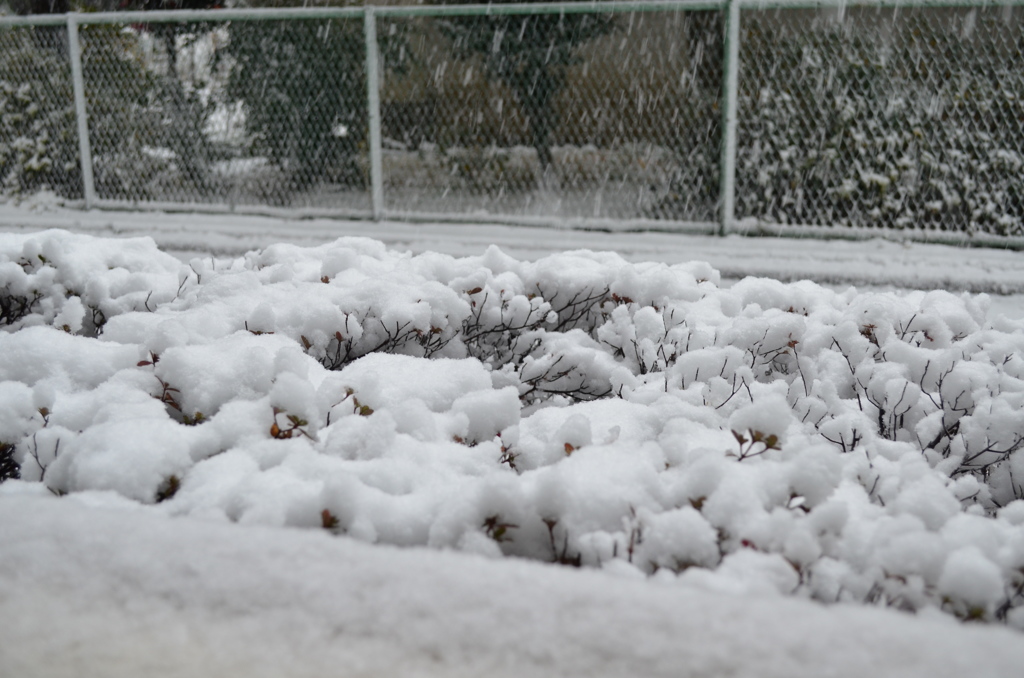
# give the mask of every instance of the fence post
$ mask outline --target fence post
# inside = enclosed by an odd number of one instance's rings
[[[722,108],[723,112],[721,154],[720,168],[721,172],[720,183],[721,207],[719,234],[724,236],[732,227],[735,217],[736,132],[737,118],[737,97],[738,81],[740,4],[740,0],[728,0],[726,7],[723,65]]]
[[[367,102],[369,111],[369,148],[372,212],[373,220],[380,220],[383,216],[382,151],[381,124],[379,94],[379,73],[378,50],[376,24],[374,7],[368,4],[365,8],[364,22],[366,45]]]
[[[90,142],[89,138],[83,74],[81,59],[81,48],[79,40],[78,23],[77,15],[73,13],[67,13],[67,22],[69,53],[73,85],[73,89],[79,145],[81,175],[82,177],[85,205],[86,209],[92,208],[96,200]]]

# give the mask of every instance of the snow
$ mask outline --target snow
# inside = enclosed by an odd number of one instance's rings
[[[1010,675],[1023,657],[1017,629],[1024,628],[1024,504],[1018,478],[1024,471],[1024,322],[965,290],[1024,290],[1019,253],[889,243],[817,243],[817,254],[851,255],[828,281],[859,276],[880,287],[900,278],[872,275],[871,257],[911,256],[910,270],[955,277],[950,291],[868,290],[750,277],[731,283],[692,250],[732,246],[734,260],[796,277],[770,250],[783,244],[817,257],[806,241],[707,241],[669,236],[494,230],[506,246],[484,248],[443,233],[448,253],[435,252],[429,227],[374,226],[387,241],[330,236],[316,223],[295,221],[290,243],[245,252],[252,239],[230,235],[242,222],[218,218],[193,246],[222,253],[200,257],[177,246],[200,226],[184,221],[151,229],[170,256],[147,237],[111,238],[36,227],[62,210],[2,207],[21,223],[1,233],[0,442],[12,447],[23,478],[0,484],[0,617],[15,634],[0,656],[0,675],[77,675],[75,667],[114,666],[103,675],[314,675],[342,662],[353,674],[832,675]],[[84,213],[75,230],[95,233],[122,216]],[[623,244],[624,255],[590,250],[591,241]],[[961,275],[957,257],[988,267]]]
[[[573,571],[520,560],[489,560],[476,555],[369,545],[317,532],[170,519],[117,503],[109,495],[59,499],[5,489],[0,496],[0,522],[5,547],[0,552],[0,613],[5,622],[0,674],[15,676],[235,676],[406,675],[429,676],[705,676],[750,675],[785,678],[802,676],[1017,676],[1024,654],[1018,634],[1003,629],[956,625],[936,618],[911,618],[892,611],[845,606],[826,607],[765,592],[743,596],[699,590],[659,578],[647,581],[596,571]],[[746,563],[733,566],[755,572],[772,566],[750,551]]]
[[[947,559],[937,586],[944,594],[962,601],[973,609],[983,610],[986,606],[994,604],[1002,594],[1002,585],[998,569],[975,547],[964,547],[951,554]]]
[[[246,252],[284,242],[306,246],[322,244],[344,236],[371,237],[393,249],[418,253],[430,251],[459,256],[481,255],[494,243],[506,254],[522,259],[537,259],[553,252],[577,250],[612,251],[632,262],[705,261],[725,279],[738,280],[747,276],[766,277],[788,282],[809,279],[826,285],[878,288],[944,289],[994,295],[1012,295],[1005,308],[1017,317],[1024,315],[1024,280],[1020,272],[1020,253],[1007,249],[965,248],[901,241],[899,233],[879,230],[879,238],[865,241],[823,240],[813,237],[715,237],[652,232],[623,233],[487,224],[464,224],[349,221],[335,219],[274,217],[249,215],[80,210],[63,207],[56,198],[41,195],[18,204],[0,202],[0,226],[7,232],[30,232],[58,228],[104,236],[149,236],[164,250],[188,259],[198,255],[240,256]]]

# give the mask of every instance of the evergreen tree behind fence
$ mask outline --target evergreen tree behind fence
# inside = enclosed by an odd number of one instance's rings
[[[1003,4],[870,0],[833,5],[784,0],[656,0],[652,2],[569,2],[547,5],[514,4],[131,12],[0,18],[0,195],[14,199],[44,189],[91,206],[139,206],[319,213],[361,217],[526,222],[707,231],[798,230],[849,236],[899,228],[913,238],[1012,242],[1024,237],[1024,1],[1008,0]]]

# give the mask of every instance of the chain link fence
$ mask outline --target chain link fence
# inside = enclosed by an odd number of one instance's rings
[[[359,7],[280,10],[163,11],[0,19],[0,194],[13,199],[45,189],[88,205],[301,212],[347,216],[518,222],[713,231],[821,227],[838,234],[897,228],[916,235],[1024,237],[1024,7],[1014,4],[967,7],[884,6],[885,1],[810,9],[742,0],[671,0],[646,2]]]
[[[383,70],[381,97],[384,183],[390,209],[400,212],[498,213],[525,216],[617,220],[673,218],[680,221],[713,222],[716,218],[720,116],[716,112],[722,79],[721,37],[718,11],[673,11],[651,13],[422,17],[399,23],[397,31],[408,43],[407,61]],[[685,185],[693,188],[667,210],[674,185]],[[706,49],[708,36],[719,48]]]
[[[74,199],[82,197],[71,67],[68,57],[67,33],[58,26],[0,28],[0,196],[27,195],[47,187],[64,197]]]
[[[215,15],[204,21],[167,21],[167,12],[151,14],[80,15],[77,28],[92,174],[91,191],[96,205],[174,206],[315,208],[357,216],[369,213],[365,27],[360,13],[345,17],[226,21]],[[45,186],[67,199],[85,195],[75,123],[66,26],[0,28],[0,86],[13,92],[25,88],[35,98],[22,104],[16,95],[3,102],[2,120],[16,119],[46,141],[37,153],[57,151],[73,160],[66,175],[56,172],[56,161],[37,171],[24,168],[40,164],[27,155],[0,157],[6,195],[24,195]],[[25,146],[23,130],[4,126],[0,149]],[[60,144],[51,123],[41,124],[29,110],[60,114]],[[52,63],[64,65],[52,72]]]
[[[984,6],[959,8],[850,8],[843,11],[748,11],[743,14],[738,126],[737,215],[780,224],[825,224],[903,229],[930,229],[1011,235],[1024,233],[1024,35],[1021,8]]]

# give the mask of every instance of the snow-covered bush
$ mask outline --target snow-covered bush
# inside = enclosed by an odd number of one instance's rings
[[[13,331],[37,325],[50,325],[69,333],[91,336],[97,335],[108,318],[121,313],[138,310],[152,310],[174,298],[179,286],[180,261],[160,253],[150,239],[113,240],[103,247],[94,247],[95,238],[54,231],[45,238],[30,238],[0,233],[0,330]]]
[[[133,500],[168,514],[238,522],[325,529],[369,542],[453,549],[643,574],[717,590],[772,593],[948,612],[962,619],[1000,620],[1024,629],[1024,324],[987,319],[985,298],[930,292],[860,294],[754,278],[721,289],[717,272],[705,264],[629,264],[616,255],[579,251],[524,263],[493,248],[480,257],[395,254],[376,241],[349,238],[313,249],[279,245],[233,260],[198,259],[180,267],[145,240],[110,241],[50,232],[0,239],[3,299],[28,298],[27,311],[0,329],[0,476],[41,483],[57,494],[90,492],[95,502]],[[105,323],[87,321],[92,307],[101,310]]]
[[[741,96],[736,214],[784,224],[841,224],[904,228],[931,228],[1010,235],[1024,233],[1024,186],[1019,182],[1024,162],[1020,142],[1021,82],[1009,56],[1021,50],[997,13],[955,17],[949,25],[927,15],[897,19],[880,28],[864,17],[851,24],[816,25],[794,34],[769,23],[752,23],[745,35],[743,50],[753,56]]]
[[[748,12],[742,29],[737,134],[736,216],[775,224],[860,226],[900,229],[919,228],[1012,235],[1024,234],[1024,147],[1020,142],[1024,81],[1013,65],[1024,44],[996,9],[967,8],[944,15],[928,11],[882,15],[873,10],[846,13],[846,19],[837,20],[834,12],[796,16],[794,12]],[[705,151],[682,154],[668,194],[649,211],[652,217],[692,218],[692,205],[709,195],[712,203],[718,198],[718,156]]]

